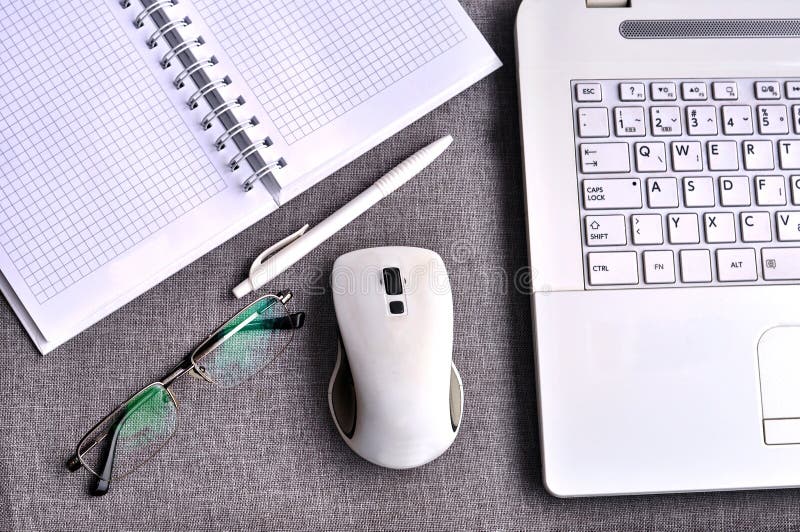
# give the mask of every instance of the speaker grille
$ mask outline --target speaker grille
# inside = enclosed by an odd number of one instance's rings
[[[619,27],[619,32],[625,39],[698,39],[721,38],[793,38],[800,37],[800,19],[676,19],[672,20],[624,20]]]

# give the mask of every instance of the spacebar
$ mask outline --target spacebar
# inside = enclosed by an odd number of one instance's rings
[[[763,274],[765,280],[800,280],[800,248],[766,248],[762,250]]]

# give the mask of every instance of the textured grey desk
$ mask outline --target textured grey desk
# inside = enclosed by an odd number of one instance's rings
[[[512,28],[518,1],[467,1],[464,5],[504,61],[504,68],[239,236],[204,257],[47,357],[39,357],[5,301],[0,300],[0,401],[0,529],[112,529],[397,528],[589,530],[607,529],[800,529],[797,491],[564,500],[548,496],[540,483],[529,299],[514,288],[517,272],[527,264]],[[326,400],[327,384],[336,353],[336,325],[327,280],[334,258],[356,248],[391,244],[424,246],[440,252],[450,270],[457,313],[454,355],[466,388],[465,420],[459,437],[446,455],[421,469],[405,472],[386,471],[358,459],[342,442],[330,421]],[[431,170],[376,207],[270,286],[295,290],[294,308],[308,311],[307,325],[296,339],[290,354],[268,372],[230,394],[190,379],[175,389],[181,405],[179,433],[152,463],[118,484],[102,499],[87,497],[87,475],[66,473],[62,464],[83,432],[111,407],[151,379],[158,378],[218,324],[242,305],[228,295],[255,253],[307,222],[317,223],[414,150],[448,131],[456,137],[456,144]]]

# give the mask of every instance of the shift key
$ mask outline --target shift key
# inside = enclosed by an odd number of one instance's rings
[[[628,143],[585,143],[580,145],[581,169],[582,173],[587,174],[612,173],[627,173],[631,170],[629,148]]]
[[[582,184],[584,204],[587,210],[617,209],[637,209],[642,207],[641,181],[637,178],[620,178],[616,179],[585,179]]]

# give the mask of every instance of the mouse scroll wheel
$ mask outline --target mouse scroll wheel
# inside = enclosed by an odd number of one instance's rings
[[[402,286],[402,280],[399,268],[383,268],[383,274],[384,284],[387,295],[400,295],[403,293]]]

